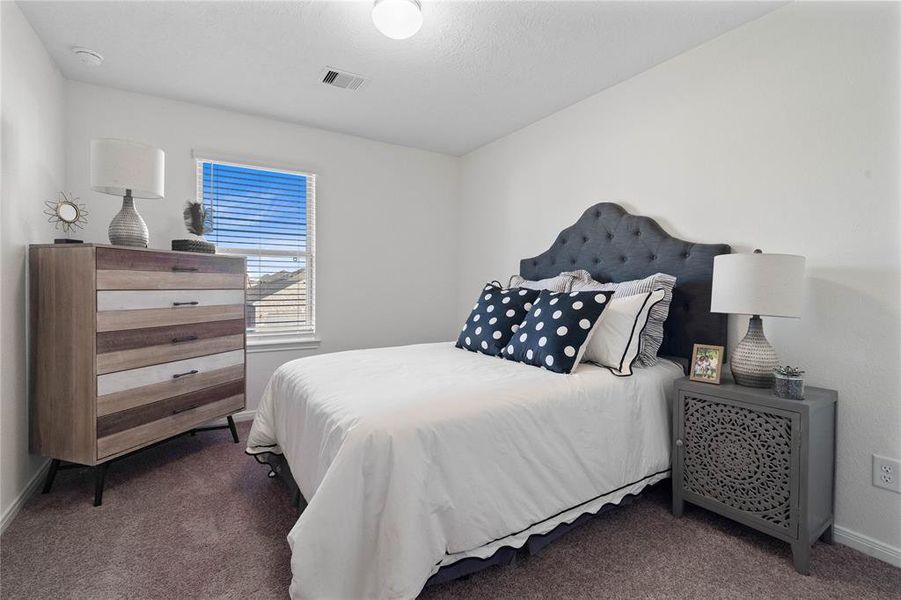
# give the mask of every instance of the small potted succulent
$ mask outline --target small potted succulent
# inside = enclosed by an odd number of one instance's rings
[[[214,244],[204,240],[204,234],[212,231],[212,212],[205,209],[202,202],[193,199],[187,201],[183,214],[187,231],[194,236],[193,238],[172,240],[171,244],[172,250],[214,254],[217,251]]]
[[[782,398],[800,400],[804,399],[804,381],[803,376],[805,371],[787,365],[774,367],[774,391],[776,395]]]

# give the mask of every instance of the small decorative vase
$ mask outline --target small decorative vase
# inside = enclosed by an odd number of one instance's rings
[[[769,388],[773,386],[774,375],[773,370],[778,364],[778,357],[763,333],[762,320],[755,314],[750,320],[747,334],[734,349],[730,362],[732,375],[737,384],[750,387]]]
[[[216,248],[214,244],[207,241],[198,236],[190,239],[177,239],[171,241],[171,249],[174,251],[181,251],[201,253],[216,254]]]
[[[802,376],[789,376],[783,375],[778,372],[774,374],[774,392],[778,397],[787,399],[804,400],[804,380]]]
[[[114,245],[141,247],[148,247],[149,241],[149,233],[145,222],[135,208],[133,197],[129,194],[123,197],[123,204],[121,209],[109,224],[108,233],[110,243]]]

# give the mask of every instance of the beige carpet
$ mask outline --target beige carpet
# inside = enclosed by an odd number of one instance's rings
[[[285,537],[296,518],[283,483],[266,478],[266,470],[243,453],[243,446],[231,444],[226,430],[180,438],[112,465],[102,508],[91,507],[92,485],[88,471],[61,471],[52,494],[33,496],[0,540],[0,597],[11,599],[142,599],[223,598],[248,599],[286,598],[290,579],[289,552]],[[426,589],[422,597],[431,600],[458,598],[724,598],[838,598],[844,599],[901,598],[901,571],[842,546],[815,545],[812,576],[804,577],[793,572],[788,546],[698,509],[688,509],[685,517],[676,521],[668,511],[669,494],[665,483],[638,498],[634,504],[603,515],[536,555],[509,567],[489,569],[468,579]],[[239,427],[244,440],[248,424]]]

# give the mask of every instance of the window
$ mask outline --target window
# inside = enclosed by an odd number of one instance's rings
[[[216,245],[218,252],[246,256],[248,275],[246,300],[248,345],[291,344],[315,338],[314,277],[315,260],[314,245],[315,175],[301,172],[239,164],[197,158],[197,194],[211,215],[212,229],[204,237]]]

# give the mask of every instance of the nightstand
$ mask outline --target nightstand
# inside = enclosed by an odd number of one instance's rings
[[[729,380],[720,385],[693,382],[686,377],[676,381],[673,411],[673,515],[681,517],[685,501],[713,511],[791,544],[795,569],[802,574],[809,574],[811,545],[819,538],[832,542],[836,390],[806,387],[804,401],[777,398],[771,390],[739,386]]]

